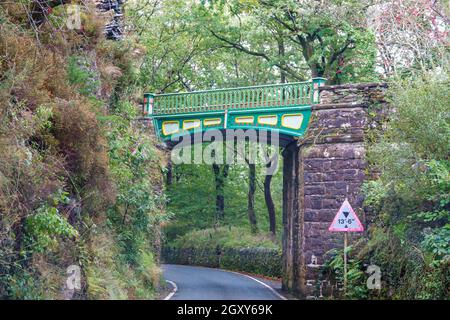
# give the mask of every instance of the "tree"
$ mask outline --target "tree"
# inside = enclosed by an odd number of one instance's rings
[[[249,173],[249,179],[248,200],[248,204],[247,211],[250,225],[252,233],[256,233],[258,231],[257,220],[255,212],[255,197],[254,197],[256,189],[256,165],[253,163],[248,163]]]
[[[136,31],[141,34],[148,55],[141,67],[141,80],[146,86],[146,90],[158,93],[184,91],[252,85],[275,82],[280,78],[284,83],[286,78],[285,72],[279,72],[278,68],[268,63],[261,63],[260,58],[229,47],[215,37],[205,28],[207,16],[202,16],[203,8],[190,1],[169,0],[165,1],[152,0],[131,5],[128,11],[137,22]],[[248,192],[247,185],[242,183],[249,171],[248,167],[218,165],[196,166],[188,169],[187,165],[174,165],[172,169],[177,182],[168,187],[172,209],[176,214],[179,225],[186,229],[195,224],[197,228],[211,225],[219,220],[223,223],[241,225],[248,222]],[[267,222],[263,188],[261,182],[261,187],[254,191],[253,209],[260,228],[266,228]],[[282,61],[285,54],[286,40],[280,36],[279,42],[274,47],[274,53]],[[209,200],[195,203],[191,201],[192,190],[208,193]],[[274,208],[278,206],[280,191],[276,188],[270,190],[270,184],[265,187],[276,194],[272,202]],[[194,222],[192,214],[202,215],[202,219]],[[226,12],[220,11],[217,19],[226,16]],[[266,35],[255,33],[255,41],[261,41],[256,38]],[[259,185],[257,175],[255,175],[255,185]],[[263,221],[260,214],[264,214]],[[177,229],[173,234],[181,230]]]
[[[173,172],[172,167],[173,165],[171,160],[169,159],[167,166],[166,179],[166,184],[169,186],[171,186],[173,182]]]
[[[429,68],[436,64],[442,64],[443,60],[448,59],[446,48],[448,48],[448,27],[450,20],[444,12],[445,6],[441,1],[431,0],[401,0],[387,1],[383,0],[372,7],[369,13],[371,26],[375,31],[378,48],[380,64],[386,75],[391,75],[400,71],[405,71],[412,68],[418,69]]]
[[[203,43],[203,39],[193,32],[189,20],[184,18],[188,9],[187,4],[181,1],[171,1],[163,2],[159,0],[153,0],[142,3],[132,3],[129,7],[128,14],[147,51],[146,56],[140,67],[141,71],[139,82],[143,84],[148,92],[163,93],[168,90],[173,91],[185,90],[189,91],[193,90],[191,83],[193,78],[191,66],[192,61],[196,55],[200,54],[206,46]]]
[[[254,1],[232,0],[219,2],[213,1],[204,6],[199,19],[206,29],[226,47],[232,48],[248,55],[256,57],[268,64],[276,67],[279,72],[284,72],[290,80],[305,80],[310,77],[327,77],[330,83],[338,83],[346,81],[359,81],[374,77],[375,52],[374,37],[367,27],[365,22],[367,7],[365,1],[339,1],[335,0],[327,1],[264,0]]]
[[[276,212],[275,207],[272,196],[271,189],[271,184],[273,175],[269,170],[274,164],[277,165],[278,159],[278,153],[270,159],[268,155],[266,155],[266,167],[267,171],[263,182],[264,188],[264,197],[268,213],[269,223],[269,228],[272,235],[276,236]]]
[[[212,166],[214,174],[216,196],[216,220],[223,220],[224,218],[225,201],[224,192],[224,186],[225,180],[228,176],[229,165],[227,164],[223,165],[219,165],[214,163]]]

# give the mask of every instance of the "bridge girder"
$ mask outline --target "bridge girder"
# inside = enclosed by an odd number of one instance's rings
[[[223,132],[227,130],[255,130],[258,136],[262,136],[261,132],[266,132],[273,137],[277,133],[284,142],[292,141],[294,137],[300,137],[304,135],[307,129],[311,114],[311,106],[291,106],[289,107],[269,108],[257,109],[216,111],[204,113],[186,113],[167,115],[153,116],[153,122],[156,134],[164,141],[175,140],[183,136],[199,133],[205,133],[212,130],[217,130]]]

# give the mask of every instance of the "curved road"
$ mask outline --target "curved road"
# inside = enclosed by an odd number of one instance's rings
[[[247,276],[223,270],[203,267],[199,267],[179,265],[163,265],[164,277],[168,280],[174,282],[177,286],[177,290],[170,300],[282,300],[280,296],[267,286]]]

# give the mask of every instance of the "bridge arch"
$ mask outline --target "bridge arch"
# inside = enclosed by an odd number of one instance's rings
[[[289,145],[297,142],[298,138],[294,136],[276,131],[264,129],[242,128],[237,129],[221,129],[192,132],[186,132],[179,135],[173,136],[169,139],[164,141],[168,148],[172,149],[180,145],[187,146],[202,143],[210,143],[216,141],[215,137],[219,136],[220,141],[226,142],[232,140],[239,142],[243,142],[244,138],[248,141],[265,145],[271,145],[284,149]]]
[[[282,96],[282,102],[287,104],[292,101],[290,105],[269,104],[261,108],[244,99],[245,103],[235,104],[230,100],[224,100],[232,111],[241,111],[232,116],[254,116],[262,109],[269,112],[290,112],[290,108],[308,112],[307,121],[295,132],[282,132],[282,129],[272,127],[267,130],[280,133],[283,159],[283,236],[282,240],[283,252],[283,288],[304,298],[318,298],[329,295],[336,290],[327,279],[322,279],[321,272],[327,251],[342,246],[341,235],[328,232],[328,227],[343,200],[347,197],[366,227],[373,218],[363,210],[361,187],[367,176],[367,164],[365,158],[365,139],[371,128],[379,127],[380,119],[388,116],[389,107],[384,98],[386,84],[373,83],[325,86],[322,79],[315,84],[313,80],[306,85],[311,89],[287,89],[284,94],[280,88],[268,93],[260,93],[268,102],[270,97]],[[170,144],[169,140],[161,134],[163,121],[169,121],[179,115],[172,106],[167,113],[152,115],[157,105],[158,96],[147,94],[145,102],[147,117],[152,117],[156,134],[163,140]],[[308,93],[309,103],[302,104],[292,100],[296,94],[289,90]],[[229,124],[230,118],[226,107],[218,111],[223,115],[224,125],[217,130],[235,129]],[[204,133],[209,131],[201,126],[196,130],[180,133],[180,137]],[[263,127],[254,127],[248,123],[238,128],[246,130],[255,130],[260,133],[267,129]],[[170,105],[175,101],[191,101],[178,96],[165,104]],[[188,116],[198,117],[195,112],[203,112],[197,109]],[[198,101],[214,101],[203,98]],[[206,104],[209,109],[213,104]],[[207,116],[213,115],[212,111]],[[277,114],[278,120],[281,114]],[[233,108],[239,106],[244,108]],[[350,239],[357,237],[353,235]]]

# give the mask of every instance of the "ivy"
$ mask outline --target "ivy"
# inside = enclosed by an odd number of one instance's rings
[[[448,263],[450,258],[450,245],[449,241],[450,237],[450,224],[446,224],[445,226],[431,230],[425,233],[424,239],[421,243],[422,247],[426,250],[433,253],[436,257],[434,264],[441,262],[442,263]]]

